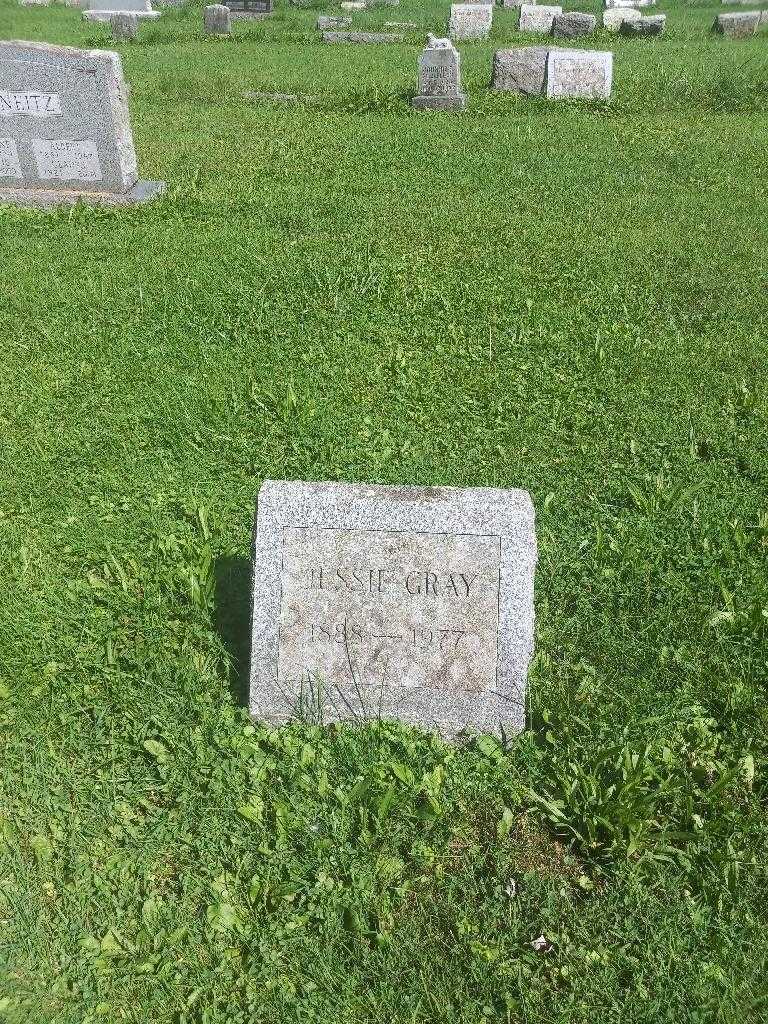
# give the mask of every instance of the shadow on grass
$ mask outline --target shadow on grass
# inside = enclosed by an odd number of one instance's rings
[[[215,608],[213,618],[214,627],[221,639],[229,656],[231,668],[230,679],[230,690],[235,700],[243,707],[247,707],[249,682],[250,606],[250,564],[247,558],[239,556],[228,556],[217,559],[215,566]]]

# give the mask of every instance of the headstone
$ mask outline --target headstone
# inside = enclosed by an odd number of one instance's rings
[[[656,15],[654,16],[642,17],[638,20],[630,21],[625,20],[620,28],[620,34],[635,37],[644,37],[659,36],[663,34],[666,22],[666,15]]]
[[[212,4],[204,7],[203,11],[204,19],[204,30],[206,34],[213,35],[229,35],[231,32],[231,14],[228,6],[221,4]]]
[[[319,30],[336,29],[342,29],[351,26],[352,22],[352,17],[330,16],[321,15],[317,17],[316,28]]]
[[[339,7],[343,10],[365,10],[367,5],[365,0],[342,0]]]
[[[403,42],[404,38],[402,34],[353,31],[328,31],[322,33],[321,39],[325,43],[351,43],[364,44],[369,43],[374,44],[397,43]]]
[[[714,31],[732,38],[746,38],[755,34],[760,26],[760,12],[756,11],[729,13],[718,15],[713,26]]]
[[[493,58],[492,89],[499,91],[508,91],[523,95],[543,95],[546,73],[546,64],[549,51],[547,47],[526,47],[522,48],[500,50],[496,51]]]
[[[562,6],[540,5],[532,5],[524,2],[520,7],[519,26],[519,31],[533,33],[550,34],[555,16],[562,14]]]
[[[460,90],[460,56],[449,39],[437,38],[430,33],[427,44],[418,61],[418,74],[419,92],[411,101],[414,108],[421,110],[464,110],[466,106],[466,97]]]
[[[501,6],[506,9],[518,9],[522,4],[525,0],[502,0]]]
[[[569,38],[576,38],[588,35],[595,31],[597,24],[597,18],[590,14],[575,12],[566,12],[554,16],[552,30],[553,36]]]
[[[121,13],[128,13],[139,19],[155,20],[162,14],[152,9],[150,0],[88,0],[88,8],[84,9],[82,15],[83,19],[93,22],[110,22],[113,15]]]
[[[15,41],[0,44],[0,201],[19,205],[46,206],[84,201],[112,204],[134,204],[148,200],[165,189],[164,182],[139,181],[121,61],[118,53]]]
[[[549,51],[547,61],[545,94],[548,99],[566,98],[592,100],[606,100],[610,98],[612,83],[612,70],[613,56],[611,52],[560,49],[554,48]]]
[[[123,42],[135,40],[138,35],[138,19],[134,14],[126,13],[118,13],[112,15],[109,22],[113,38],[116,42]]]
[[[233,19],[261,19],[273,13],[273,0],[227,0],[227,6]]]
[[[605,9],[624,8],[633,8],[637,9],[648,6],[654,6],[657,0],[604,0],[604,5]]]
[[[395,719],[454,737],[465,730],[483,733],[513,732],[523,728],[527,669],[533,646],[533,578],[537,555],[533,505],[526,491],[266,481],[260,488],[252,551],[252,631],[250,711],[257,718],[277,725],[299,716],[316,721]]]
[[[459,3],[461,4],[451,4],[448,31],[449,37],[453,40],[474,40],[486,38],[492,27],[493,7],[488,4]]]
[[[413,30],[417,29],[417,23],[408,21],[404,22],[388,21],[384,23],[384,29],[390,29]]]
[[[602,18],[603,27],[608,31],[613,32],[618,32],[624,22],[638,22],[642,17],[640,11],[634,8],[612,8],[604,11]]]

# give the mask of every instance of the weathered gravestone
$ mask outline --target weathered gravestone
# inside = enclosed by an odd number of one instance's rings
[[[133,204],[146,201],[164,190],[164,182],[139,181],[121,62],[118,53],[16,41],[0,43],[0,202],[46,206],[83,200],[112,204]]]
[[[506,9],[516,9],[520,7],[525,0],[501,0],[501,6]]]
[[[554,48],[549,51],[547,61],[545,95],[549,99],[567,98],[593,100],[606,100],[610,98],[612,86],[612,68],[613,56],[611,52],[572,50]]]
[[[533,646],[533,578],[537,555],[533,507],[527,491],[266,481],[260,489],[253,541],[250,710],[255,717],[277,725],[299,715],[323,722],[377,718],[397,719],[454,737],[463,731],[510,733],[523,728],[527,669]]]
[[[437,38],[430,33],[426,48],[419,57],[418,68],[419,94],[413,97],[412,102],[413,107],[420,110],[462,110],[466,108],[466,97],[460,90],[460,56],[449,39]]]
[[[619,30],[622,35],[634,37],[646,37],[659,36],[663,34],[666,22],[666,15],[653,15],[655,16],[641,17],[636,20],[625,20],[621,25]]]
[[[548,47],[524,47],[495,51],[493,60],[492,89],[499,91],[507,91],[525,95],[543,96],[546,73],[546,62],[549,51]]]
[[[524,32],[547,34],[551,32],[555,15],[563,14],[561,6],[543,5],[533,5],[525,3],[520,6],[519,25],[519,31]]]
[[[334,16],[329,16],[321,15],[317,17],[316,27],[319,31],[330,29],[343,29],[352,25],[352,17]]]
[[[449,37],[453,40],[473,40],[486,38],[492,27],[493,7],[488,4],[467,3],[451,4],[448,31]]]
[[[229,35],[231,32],[231,13],[228,6],[221,4],[207,5],[203,10],[204,20],[204,30],[206,34],[213,35]]]
[[[746,38],[755,34],[760,26],[761,20],[759,11],[731,13],[718,15],[713,26],[714,31],[732,38]]]
[[[595,31],[597,24],[597,18],[590,14],[575,12],[566,12],[554,16],[552,27],[553,36],[568,38],[576,38],[588,35]]]
[[[341,10],[364,10],[367,6],[365,0],[343,0],[340,5]]]
[[[246,19],[250,18],[257,19],[263,18],[272,13],[273,13],[273,0],[227,0],[227,6],[233,19]]]
[[[626,22],[633,23],[639,21],[642,17],[640,11],[634,8],[612,8],[604,11],[602,17],[603,26],[607,31],[614,32],[620,31],[622,25]]]
[[[339,43],[376,44],[399,43],[404,41],[404,36],[400,34],[353,31],[328,31],[322,33],[321,40],[325,43]]]
[[[383,24],[385,29],[391,29],[414,30],[418,27],[417,23],[408,21],[404,22],[391,21],[387,21]]]
[[[648,6],[654,6],[657,0],[604,0],[604,5],[605,9],[624,8],[640,8]]]
[[[138,19],[134,14],[126,13],[116,13],[111,16],[109,23],[113,38],[116,42],[122,42],[135,40],[138,36],[138,27],[139,23]]]
[[[114,14],[127,13],[138,19],[154,20],[161,17],[161,13],[152,9],[150,0],[88,0],[88,5],[82,15],[83,19],[94,22],[110,22]]]

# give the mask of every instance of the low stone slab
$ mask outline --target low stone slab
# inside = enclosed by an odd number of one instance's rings
[[[414,30],[418,28],[417,22],[404,22],[388,21],[384,23],[384,29],[391,29]]]
[[[524,726],[527,669],[533,648],[533,576],[537,558],[533,505],[526,491],[265,481],[260,490],[252,546],[252,627],[250,711],[257,718],[277,725],[298,717],[320,722],[395,719],[454,738],[463,732],[514,733]]]
[[[92,22],[110,22],[115,15],[128,14],[138,19],[155,20],[161,16],[161,12],[153,11],[150,0],[89,0],[89,7],[82,12],[83,19]]]
[[[231,34],[231,14],[228,6],[221,4],[208,5],[203,9],[204,21],[204,30],[206,34],[213,35],[220,35],[225,36]]]
[[[520,48],[499,50],[494,53],[491,88],[497,91],[505,91],[525,95],[541,96],[544,92],[547,59],[549,51],[548,47],[526,47]]]
[[[329,31],[322,33],[322,41],[325,43],[356,43],[360,44],[371,43],[375,44],[392,43],[400,43],[404,41],[404,35],[391,33]]]
[[[638,9],[632,8],[614,8],[603,11],[602,19],[603,26],[607,31],[614,32],[618,32],[624,22],[628,22],[633,23],[638,21],[642,18],[642,14]]]
[[[555,16],[562,15],[562,6],[543,5],[523,3],[520,8],[519,25],[519,31],[532,33],[547,34],[551,33]]]
[[[138,28],[139,20],[134,14],[126,13],[113,14],[109,23],[113,38],[117,42],[128,42],[136,39],[138,35]]]
[[[605,9],[624,8],[633,8],[637,9],[649,6],[654,6],[657,0],[604,0],[604,5]]]
[[[486,38],[492,26],[493,8],[490,4],[462,3],[451,5],[449,18],[448,33],[451,40],[464,41],[478,40]]]
[[[666,22],[666,15],[656,15],[654,16],[642,17],[637,20],[625,20],[620,27],[619,31],[623,35],[634,37],[646,37],[659,36],[663,34]]]
[[[250,18],[259,20],[273,13],[274,7],[273,0],[227,0],[226,6],[230,9],[231,17],[236,20],[241,20]]]
[[[364,10],[367,6],[365,0],[344,0],[340,4],[340,8],[343,10]]]
[[[525,0],[501,0],[501,6],[506,9],[518,9],[522,4]]]
[[[611,96],[613,55],[609,52],[601,51],[571,50],[554,48],[549,51],[547,61],[545,94],[548,99],[608,100]]]
[[[61,206],[71,206],[81,203],[91,206],[108,206],[127,207],[143,205],[166,191],[166,183],[161,181],[139,181],[125,193],[112,193],[91,191],[30,189],[7,189],[0,186],[0,205],[5,204],[27,207],[50,208]],[[3,155],[0,151],[0,162]]]
[[[568,38],[577,38],[589,35],[595,31],[597,26],[597,18],[589,14],[577,12],[566,12],[554,16],[552,30],[553,36]]]
[[[321,15],[317,19],[316,26],[317,30],[344,29],[352,25],[352,17],[330,16]]]
[[[714,31],[732,38],[746,38],[755,34],[760,26],[761,16],[759,10],[747,12],[729,13],[718,15],[713,26]]]

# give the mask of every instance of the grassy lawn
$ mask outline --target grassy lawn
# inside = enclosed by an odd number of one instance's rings
[[[768,201],[768,30],[745,42],[710,36],[718,6],[660,2],[669,29],[661,40],[627,40],[602,33],[577,45],[614,50],[614,98],[609,106],[520,100],[488,93],[492,50],[538,39],[516,34],[516,12],[497,10],[490,41],[460,45],[469,109],[464,115],[416,114],[407,106],[426,30],[444,31],[447,2],[355,13],[356,27],[413,19],[420,27],[402,46],[322,46],[313,29],[317,10],[288,9],[282,1],[269,22],[237,24],[232,40],[203,39],[200,8],[168,13],[122,52],[141,176],[169,182],[165,198],[139,210],[0,211],[3,263],[0,352],[0,1020],[49,1024],[311,1022],[483,1024],[622,1024],[768,1021],[766,906],[768,723]],[[275,732],[249,721],[241,702],[247,670],[248,548],[254,498],[264,477],[529,488],[537,510],[536,645],[527,730],[505,748],[487,739],[454,748],[391,723],[324,731],[298,725]],[[107,32],[66,7],[25,8],[0,0],[0,36],[113,49]],[[245,101],[244,89],[313,95],[298,106]]]

